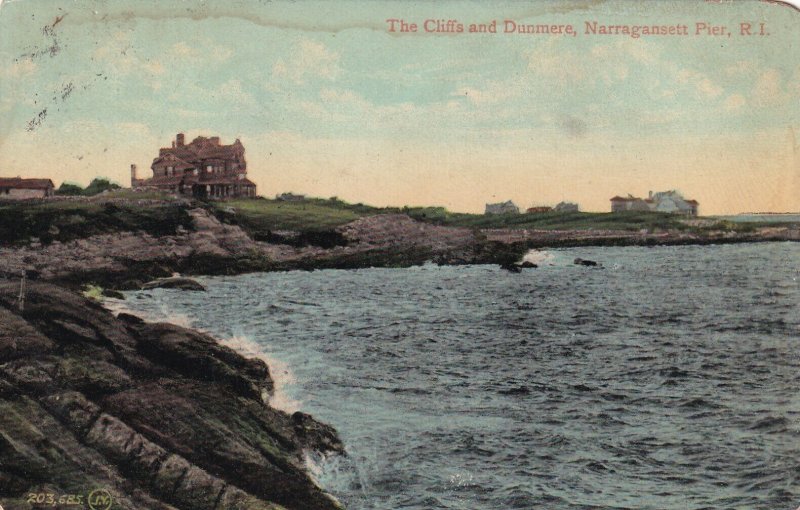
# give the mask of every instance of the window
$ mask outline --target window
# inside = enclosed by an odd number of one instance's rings
[[[212,167],[211,165],[207,165],[206,169],[207,173],[211,173],[212,171]]]

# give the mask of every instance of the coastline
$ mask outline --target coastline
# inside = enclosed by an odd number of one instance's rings
[[[100,199],[78,203],[100,210],[106,231],[94,232],[81,226],[98,219],[63,210],[71,201],[44,202],[48,217],[23,220],[21,231],[38,235],[0,244],[0,278],[19,278],[24,272],[30,280],[48,281],[76,289],[89,284],[108,289],[127,290],[139,289],[145,282],[179,273],[185,275],[212,275],[294,270],[351,269],[370,267],[406,267],[431,262],[442,265],[485,264],[507,265],[517,263],[528,250],[554,247],[693,245],[787,241],[800,241],[800,226],[794,224],[735,228],[728,224],[703,224],[682,228],[655,228],[646,224],[640,229],[585,228],[581,229],[487,228],[445,225],[433,219],[426,221],[401,213],[369,214],[335,226],[299,226],[293,231],[269,230],[254,227],[228,207],[219,208],[187,200]],[[653,224],[683,225],[672,219],[656,216]],[[78,226],[69,225],[65,218],[77,218]]]

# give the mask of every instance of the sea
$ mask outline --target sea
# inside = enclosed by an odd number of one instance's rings
[[[206,293],[159,289],[129,293],[120,305],[151,320],[167,320],[209,332],[240,351],[267,360],[278,387],[271,403],[289,412],[300,409],[335,427],[347,447],[347,456],[308,457],[316,480],[350,510],[602,509],[607,510],[795,510],[800,504],[800,243],[763,243],[713,246],[574,248],[531,252],[525,257],[539,266],[514,273],[489,265],[274,272],[199,279],[209,287]],[[575,257],[597,261],[598,268],[574,265]]]

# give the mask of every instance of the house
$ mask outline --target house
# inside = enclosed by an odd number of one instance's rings
[[[567,202],[562,201],[556,205],[553,209],[557,212],[579,212],[579,208],[578,204]]]
[[[294,194],[289,192],[287,193],[283,193],[276,196],[276,200],[280,201],[295,202],[299,202],[305,200],[305,195],[299,194]]]
[[[632,211],[630,210],[641,211],[649,211],[651,206],[643,199],[629,195],[626,197],[616,196],[610,199],[611,203],[611,212]]]
[[[686,200],[677,190],[671,190],[658,193],[649,192],[649,200],[652,204],[652,210],[669,213],[697,216],[699,203],[695,200]]]
[[[699,203],[695,200],[687,200],[676,189],[667,191],[654,193],[650,191],[647,199],[638,198],[629,194],[627,197],[614,196],[611,200],[611,211],[616,212],[632,210],[643,211],[650,211],[697,216]]]
[[[131,188],[153,188],[171,193],[189,195],[202,198],[256,197],[256,185],[247,178],[247,170],[243,145],[237,138],[233,144],[221,145],[219,136],[207,137],[199,136],[187,144],[183,133],[178,133],[171,147],[161,148],[158,155],[151,164],[153,175],[150,179],[138,179],[136,173],[136,165],[131,165]]]
[[[546,206],[533,206],[535,207],[528,208],[525,213],[540,213],[549,212],[553,210],[552,207]]]
[[[507,201],[502,203],[488,204],[485,205],[485,214],[519,214],[519,208],[510,200]]]
[[[0,200],[18,200],[44,198],[54,195],[54,183],[49,179],[37,179],[16,177],[12,178],[0,178]]]

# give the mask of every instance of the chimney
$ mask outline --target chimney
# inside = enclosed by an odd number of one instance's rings
[[[137,166],[136,164],[132,164],[130,165],[131,173],[131,187],[135,187],[137,184]]]
[[[210,142],[214,145],[218,146],[220,143],[220,137],[216,136],[214,136],[209,138]]]
[[[653,192],[651,191],[649,191],[648,198],[651,199],[653,198]]]
[[[176,136],[176,145],[179,147],[184,145],[185,137],[183,133],[178,133]]]

